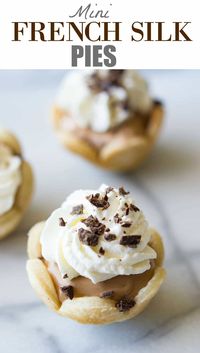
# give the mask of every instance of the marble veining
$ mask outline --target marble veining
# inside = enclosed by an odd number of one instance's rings
[[[45,353],[93,353],[124,352],[157,353],[180,352],[195,353],[199,351],[200,337],[199,333],[200,317],[200,270],[199,211],[200,146],[199,93],[200,71],[161,71],[143,72],[150,80],[153,92],[166,103],[166,121],[158,144],[151,156],[135,173],[123,174],[109,173],[98,169],[61,148],[55,138],[49,120],[50,110],[59,80],[63,76],[63,71],[9,72],[0,72],[0,100],[2,112],[0,120],[1,125],[11,129],[18,134],[24,147],[26,157],[33,165],[36,178],[35,196],[23,222],[14,234],[0,243],[0,353],[34,353],[38,351]],[[46,218],[51,211],[60,205],[66,195],[77,188],[96,188],[103,182],[117,186],[125,185],[143,208],[147,217],[163,236],[166,248],[166,259],[167,279],[160,291],[146,311],[136,318],[127,322],[105,326],[84,326],[50,312],[36,297],[29,284],[25,273],[26,251],[26,235],[30,227],[36,222]]]

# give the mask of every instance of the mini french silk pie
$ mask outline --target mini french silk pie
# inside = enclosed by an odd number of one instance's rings
[[[152,99],[149,94],[147,83],[135,70],[78,70],[67,75],[61,86],[55,104],[53,112],[53,121],[56,134],[63,145],[67,148],[96,164],[107,169],[119,171],[131,170],[137,167],[146,157],[150,152],[159,134],[163,118],[163,107],[161,103]]]
[[[35,225],[29,232],[28,245],[28,251],[29,259],[27,263],[27,271],[31,285],[46,305],[61,315],[75,320],[81,323],[92,324],[103,324],[126,320],[132,318],[141,312],[155,295],[162,283],[166,273],[162,267],[164,251],[162,241],[158,233],[149,227],[142,212],[122,186],[118,189],[102,185],[97,191],[91,190],[77,190],[69,196],[59,209],[55,210],[46,221]]]
[[[31,198],[33,185],[33,180],[32,171],[30,165],[24,160],[19,142],[14,135],[7,131],[0,129],[0,239],[6,236],[15,230],[15,229],[20,222]]]

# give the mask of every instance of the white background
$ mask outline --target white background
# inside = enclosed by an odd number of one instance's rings
[[[141,0],[137,1],[129,0],[75,0],[71,1],[61,0],[36,0],[32,1],[22,0],[8,0],[5,2],[1,1],[0,24],[0,68],[7,69],[26,69],[30,68],[34,69],[38,68],[49,69],[63,69],[71,67],[71,43],[65,42],[28,42],[26,39],[21,42],[12,42],[13,34],[13,28],[12,21],[40,21],[44,22],[53,21],[69,21],[69,15],[74,13],[81,5],[85,6],[91,3],[95,8],[102,9],[110,8],[109,4],[112,3],[110,14],[110,21],[123,21],[121,35],[123,42],[116,43],[117,51],[117,63],[116,68],[152,68],[156,69],[163,68],[200,68],[200,37],[199,4],[198,0],[169,0],[165,1],[155,0]],[[189,35],[193,40],[192,42],[131,42],[131,24],[135,21],[164,21],[168,24],[164,34],[168,37],[171,32],[173,33],[172,21],[186,21],[193,23],[187,27]],[[83,59],[79,64],[79,68],[83,68],[85,64]],[[74,44],[81,44],[81,41],[75,41]],[[84,45],[89,43],[84,41]]]

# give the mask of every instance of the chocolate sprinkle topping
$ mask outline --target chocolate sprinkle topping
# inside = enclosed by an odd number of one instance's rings
[[[109,291],[105,291],[100,294],[100,298],[109,298],[113,296],[114,292],[113,290],[107,290]]]
[[[131,227],[131,223],[127,221],[125,221],[121,223],[121,226],[127,228]]]
[[[59,226],[60,226],[64,227],[66,224],[66,223],[62,217],[60,218],[59,219]]]
[[[68,277],[67,273],[63,275],[63,279],[69,278]]]
[[[74,295],[74,290],[72,286],[71,285],[67,286],[61,287],[62,292],[71,300],[73,299]]]
[[[104,237],[105,240],[110,242],[111,241],[117,240],[116,239],[116,235],[111,233],[107,233],[109,234],[105,234]]]
[[[121,240],[120,241],[120,245],[127,246],[132,248],[136,248],[139,243],[140,243],[141,239],[141,235],[125,235],[127,236],[122,236]]]
[[[79,239],[83,244],[90,246],[96,246],[98,244],[99,236],[100,235],[91,232],[82,228],[81,227],[78,231]]]
[[[100,246],[99,253],[100,255],[104,255],[105,254],[105,250],[101,247]]]
[[[106,190],[107,195],[109,192],[113,191],[113,187],[107,187]]]
[[[126,216],[129,215],[130,208],[128,206],[125,211],[125,214]]]
[[[116,223],[120,223],[122,219],[120,218],[118,213],[116,213],[114,217],[114,222]]]
[[[134,307],[136,303],[135,300],[132,300],[126,297],[124,297],[120,299],[115,305],[116,308],[121,312],[125,312],[129,310],[133,307]]]
[[[105,194],[104,199],[106,201],[108,201],[108,197],[107,194]]]
[[[108,198],[106,194],[104,197],[100,197],[100,194],[98,193],[94,195],[90,195],[86,197],[90,202],[91,203],[98,208],[102,208],[103,210],[107,209],[110,205],[109,201],[108,203]]]
[[[102,235],[104,233],[106,226],[104,224],[100,223],[98,219],[95,217],[92,216],[92,215],[87,218],[88,219],[82,220],[82,224],[83,223],[88,227],[89,227],[92,232],[98,235]]]
[[[88,87],[93,91],[96,93],[99,92],[104,91],[108,92],[112,86],[118,86],[122,85],[120,83],[121,76],[124,70],[108,70],[106,76],[102,77],[101,76],[98,72],[94,72],[92,75],[91,74],[88,80]]]
[[[141,210],[136,206],[133,204],[128,205],[127,203],[124,204],[125,208],[124,206],[123,211],[124,211],[126,216],[129,215],[130,211],[132,211],[137,212]]]
[[[122,187],[120,187],[119,190],[119,194],[124,196],[129,194],[131,192],[124,191],[126,190]]]
[[[130,210],[135,212],[139,212],[140,210],[138,207],[132,204],[130,204]]]
[[[129,215],[130,208],[127,202],[126,204],[125,202],[124,206],[125,206],[122,210],[124,211],[126,216]]]
[[[83,205],[81,204],[76,206],[75,206],[72,208],[71,215],[78,215],[83,214]]]

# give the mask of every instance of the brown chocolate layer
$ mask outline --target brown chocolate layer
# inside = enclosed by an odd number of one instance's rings
[[[117,276],[111,279],[101,282],[94,284],[88,279],[84,277],[80,276],[72,280],[71,283],[74,288],[74,290],[76,297],[91,296],[97,296],[101,297],[103,293],[112,291],[113,293],[111,297],[112,299],[117,300],[125,296],[131,299],[135,298],[141,288],[145,287],[150,279],[151,279],[155,270],[152,269],[142,274],[125,276],[126,275]]]
[[[151,114],[143,115],[136,112],[133,117],[131,117],[127,120],[121,124],[105,132],[98,133],[88,128],[82,128],[78,127],[73,118],[69,113],[63,111],[63,115],[60,122],[63,122],[62,127],[64,126],[64,129],[71,131],[79,138],[94,147],[97,151],[104,147],[108,143],[110,142],[112,138],[126,139],[135,136],[141,136],[145,135],[148,128],[149,121]]]
[[[127,297],[131,299],[134,299],[140,290],[141,288],[145,287],[151,278],[153,277],[155,264],[153,260],[151,263],[151,269],[141,274],[135,275],[123,275],[117,276],[111,279],[94,284],[91,280],[82,276],[77,277],[70,281],[68,278],[62,278],[59,270],[56,264],[49,264],[48,267],[49,271],[52,276],[54,282],[61,302],[63,302],[66,298],[66,296],[61,289],[62,288],[70,285],[73,287],[74,297],[94,296],[103,297],[109,297],[117,301],[123,297]],[[112,292],[112,296],[111,293],[106,292]]]

